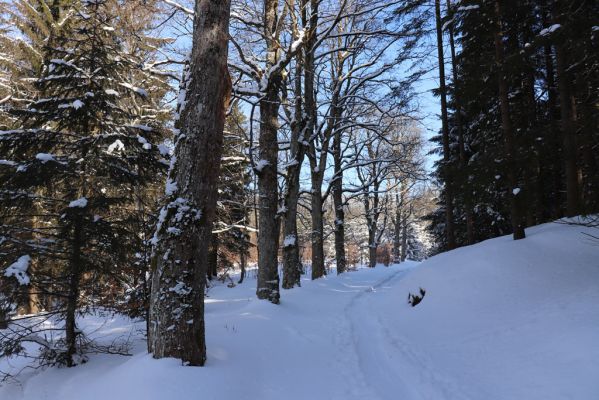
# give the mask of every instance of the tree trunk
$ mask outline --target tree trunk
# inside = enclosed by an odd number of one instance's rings
[[[318,21],[318,1],[310,0],[311,9],[310,18],[310,28],[306,42],[305,65],[304,69],[305,75],[304,81],[305,111],[307,118],[306,137],[311,138],[310,151],[311,198],[311,214],[312,230],[311,234],[312,256],[312,271],[311,278],[316,279],[325,275],[324,252],[323,236],[324,232],[322,186],[324,170],[326,165],[326,155],[322,157],[326,151],[328,141],[325,133],[319,158],[317,154],[313,136],[317,119],[317,108],[315,96],[315,54],[316,32]]]
[[[458,136],[459,158],[460,171],[467,171],[467,165],[464,136],[464,130],[462,118],[462,108],[457,86],[458,81],[457,74],[457,65],[455,47],[453,28],[453,23],[450,23],[448,27],[449,33],[450,47],[452,66],[452,73],[454,89],[453,96],[456,109],[455,114]],[[466,191],[464,199],[464,208],[466,220],[466,232],[467,244],[473,244],[475,240],[474,237],[474,220],[472,207],[471,194],[468,180],[466,180],[464,190]],[[451,1],[447,0],[447,5],[449,11],[451,8]]]
[[[401,212],[402,204],[400,201],[400,197],[399,192],[396,188],[395,199],[395,211],[393,223],[394,228],[393,237],[393,263],[401,263]]]
[[[518,188],[517,167],[515,163],[515,139],[509,113],[508,84],[505,77],[503,38],[502,24],[501,20],[502,16],[500,5],[500,1],[496,0],[495,5],[495,26],[494,37],[498,80],[499,98],[504,145],[506,162],[507,166],[508,188],[508,196],[510,200],[511,218],[514,240],[525,239],[525,233],[524,226],[520,204],[520,188]]]
[[[443,51],[443,38],[441,22],[440,0],[435,0],[435,8],[437,39],[438,59],[440,82],[440,86],[442,121],[443,151],[443,170],[445,185],[445,211],[447,244],[447,248],[450,250],[456,247],[454,228],[454,219],[452,178],[449,173],[450,167],[450,154],[449,131],[447,111],[446,85],[445,82],[445,69]]]
[[[559,43],[556,47],[556,61],[561,117],[561,123],[563,139],[563,150],[565,165],[566,189],[566,215],[570,217],[578,215],[580,211],[580,192],[578,178],[578,174],[576,138],[576,132],[573,109],[574,105],[574,99],[570,91],[571,83],[567,71],[567,57],[565,48]]]
[[[368,230],[369,236],[368,234],[369,240],[369,267],[373,269],[376,265],[377,259],[377,249],[378,247],[376,239],[376,235],[377,225],[374,221]]]
[[[313,179],[311,201],[311,214],[312,230],[311,234],[312,254],[312,268],[311,279],[317,279],[325,275],[326,275],[323,236],[324,232],[323,210],[322,193],[319,189],[322,182],[320,179]]]
[[[289,289],[301,285],[301,275],[303,268],[300,258],[298,234],[297,231],[297,215],[300,187],[300,179],[301,167],[305,157],[304,134],[304,126],[302,94],[302,75],[303,73],[302,62],[298,53],[296,64],[296,74],[294,83],[295,87],[295,100],[294,121],[291,127],[291,132],[290,151],[291,157],[289,165],[287,168],[287,189],[285,201],[284,230],[283,263],[283,277],[282,288]]]
[[[402,219],[401,225],[402,227],[402,231],[401,258],[401,262],[405,261],[407,257],[407,251],[408,225],[408,219],[407,215],[404,215]]]
[[[231,83],[227,68],[228,34],[230,7],[230,0],[196,0],[192,52],[190,63],[190,74],[185,95],[186,104],[181,111],[181,131],[176,140],[175,151],[176,160],[169,173],[170,187],[177,185],[168,198],[172,200],[161,212],[161,225],[157,233],[158,241],[152,263],[154,267],[150,308],[149,346],[155,358],[172,357],[181,359],[186,365],[204,365],[206,358],[204,314],[204,295],[208,250],[216,208],[217,190],[222,150],[225,113],[231,89]]]
[[[280,72],[275,71],[269,78],[263,98],[260,102],[260,132],[259,145],[260,169],[258,173],[259,208],[258,259],[257,298],[266,299],[277,305],[280,300],[278,266],[279,228],[278,209],[278,182],[277,178],[278,154],[278,115],[280,103],[279,94],[281,79]],[[278,43],[275,35],[278,21],[277,14],[278,0],[265,0],[264,7],[264,25],[267,48],[267,71],[277,64],[278,56]]]
[[[242,250],[240,254],[240,277],[238,281],[238,284],[244,283],[243,282],[245,278],[247,261],[246,252],[245,248]]]
[[[546,82],[548,97],[547,103],[550,132],[550,137],[547,139],[550,146],[549,154],[558,154],[560,146],[559,135],[559,128],[557,122],[556,112],[557,108],[555,76],[552,53],[552,49],[550,45],[544,46],[544,54],[546,70]],[[551,206],[550,214],[553,219],[557,219],[563,216],[561,207],[562,203],[562,189],[561,166],[557,167],[556,163],[551,165],[549,183],[551,188],[550,193],[552,201],[550,202]]]
[[[212,233],[209,246],[207,268],[207,276],[209,280],[217,277],[218,261],[218,255],[219,243],[217,234]]]
[[[335,213],[334,230],[335,252],[337,275],[346,271],[347,265],[345,251],[345,220],[343,196],[343,176],[342,165],[341,142],[342,138],[339,130],[335,128],[335,132],[333,140],[334,181],[332,183],[332,194]]]
[[[69,368],[75,365],[73,358],[77,351],[77,339],[76,316],[79,294],[80,281],[82,270],[81,250],[83,243],[82,221],[78,215],[74,223],[72,249],[72,253],[69,262],[69,277],[68,292],[65,318],[66,354],[66,363]]]

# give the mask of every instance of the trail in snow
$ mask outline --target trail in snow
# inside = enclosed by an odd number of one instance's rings
[[[410,270],[399,270],[370,288],[355,295],[344,309],[344,315],[350,322],[350,332],[358,359],[358,366],[370,389],[371,395],[367,398],[388,399],[396,398],[417,399],[453,399],[458,400],[466,398],[460,391],[456,384],[435,369],[424,353],[419,352],[413,345],[404,341],[397,329],[401,329],[401,322],[397,312],[399,307],[405,308],[405,302],[394,290],[397,284],[408,274]]]

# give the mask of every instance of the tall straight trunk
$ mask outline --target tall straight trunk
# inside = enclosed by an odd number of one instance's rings
[[[210,280],[217,277],[218,261],[218,256],[219,242],[217,234],[212,233],[209,246],[207,268],[207,276]]]
[[[394,230],[393,235],[393,263],[401,263],[401,220],[402,222],[401,213],[402,204],[400,201],[400,197],[399,192],[400,191],[396,190],[395,195],[395,209],[393,223]]]
[[[298,164],[288,168],[287,185],[287,189],[285,203],[285,210],[283,230],[284,237],[283,252],[283,278],[282,287],[285,289],[290,289],[296,286],[300,286],[300,279],[303,268],[300,257],[299,245],[297,227],[297,215],[300,185],[300,179],[301,161],[298,160]]]
[[[152,262],[154,270],[150,303],[149,346],[155,358],[172,357],[180,359],[187,365],[204,365],[206,358],[204,307],[205,281],[209,246],[216,209],[217,189],[223,143],[223,133],[226,109],[230,95],[231,83],[227,68],[227,63],[230,10],[230,0],[196,0],[192,52],[185,96],[186,106],[181,110],[180,131],[176,141],[175,150],[176,161],[169,172],[169,178],[176,186],[169,198],[173,201],[161,211],[161,228],[157,233],[158,240]]]
[[[443,149],[443,170],[445,185],[445,225],[447,244],[447,248],[450,250],[456,247],[454,228],[453,190],[453,186],[452,178],[449,173],[450,165],[450,154],[449,131],[447,111],[447,102],[445,76],[445,68],[443,50],[443,37],[441,21],[441,17],[440,0],[435,0],[436,29],[440,86],[442,127]]]
[[[559,132],[556,115],[557,105],[557,100],[554,66],[552,53],[552,49],[550,45],[544,46],[544,53],[546,72],[546,82],[548,97],[547,105],[550,130],[550,136],[548,141],[550,145],[550,150],[551,154],[557,154],[560,147]],[[550,194],[552,207],[549,211],[552,218],[557,219],[562,217],[562,190],[561,167],[555,164],[551,166],[550,170],[551,176],[549,177],[551,190]]]
[[[244,282],[246,272],[247,260],[246,254],[246,250],[245,248],[241,250],[240,257],[240,277],[238,281],[238,285]]]
[[[372,198],[370,197],[370,193],[368,192],[364,194],[364,206],[366,214],[368,233],[369,261],[369,267],[373,269],[376,265],[377,258],[378,240],[377,236],[379,211],[379,186],[380,184],[376,178],[373,183]],[[373,160],[375,156],[369,148],[369,155]],[[374,170],[373,175],[377,174],[376,170]]]
[[[508,182],[509,186],[508,191],[508,196],[510,201],[511,215],[511,220],[514,240],[525,239],[525,232],[520,199],[522,196],[518,187],[517,168],[515,161],[515,138],[510,118],[509,108],[508,85],[505,75],[503,39],[502,21],[501,23],[502,13],[500,0],[496,0],[495,5],[495,23],[494,38],[496,62],[497,66],[499,98],[501,115],[502,128],[504,139],[504,148],[506,161]]]
[[[317,154],[314,133],[317,120],[317,108],[315,94],[315,57],[316,31],[318,23],[318,0],[310,0],[310,27],[306,41],[305,64],[304,68],[305,76],[304,80],[305,112],[307,116],[306,137],[313,139],[310,145],[311,207],[311,217],[312,229],[311,234],[312,260],[312,269],[311,278],[316,279],[326,275],[324,260],[324,245],[323,241],[324,229],[322,185],[327,156],[321,157],[327,152],[328,140],[324,134],[320,158]]]
[[[345,220],[343,196],[343,174],[342,165],[341,142],[342,141],[341,132],[335,128],[333,143],[334,179],[332,183],[332,195],[335,214],[334,229],[335,252],[337,275],[345,272],[347,268],[347,264],[345,252]]]
[[[405,180],[401,187],[400,198],[400,202],[403,206],[400,214],[401,238],[401,262],[405,261],[407,257],[407,249],[408,227],[408,218],[410,217],[411,211],[406,210],[406,206],[408,194],[409,183]]]
[[[313,178],[312,192],[311,197],[311,216],[312,230],[311,234],[312,254],[312,268],[311,279],[317,279],[325,275],[326,275],[323,238],[324,230],[323,205],[321,189],[320,191],[318,186],[322,184],[322,180],[317,178]]]
[[[453,22],[448,25],[451,58],[452,66],[452,74],[454,89],[455,116],[458,136],[459,160],[460,171],[464,172],[467,168],[467,164],[465,148],[464,131],[462,116],[462,107],[457,86],[458,82],[457,71],[457,66],[453,28]],[[466,181],[465,190],[464,208],[466,221],[466,232],[467,244],[473,244],[475,240],[474,237],[474,220],[471,197],[471,193],[468,181]],[[451,0],[447,0],[447,5],[449,11],[451,8]]]
[[[556,62],[561,118],[561,124],[563,139],[563,150],[565,166],[566,188],[566,215],[570,217],[578,215],[580,211],[580,191],[578,179],[577,150],[576,143],[576,130],[573,109],[575,101],[571,91],[571,82],[567,70],[568,66],[566,65],[568,57],[565,48],[561,43],[556,46]]]
[[[408,235],[408,218],[405,211],[404,210],[403,215],[401,221],[402,234],[401,243],[401,262],[405,261],[407,257],[407,249],[408,251],[407,245],[408,239],[407,241]]]
[[[295,77],[294,84],[295,88],[294,120],[291,127],[290,151],[291,157],[290,162],[287,168],[287,188],[285,200],[283,258],[283,277],[282,288],[288,289],[301,285],[301,275],[303,268],[300,257],[299,244],[297,228],[297,215],[300,187],[300,179],[301,167],[305,156],[304,135],[304,126],[302,92],[302,78],[303,70],[301,56],[298,53],[295,69]],[[295,33],[296,41],[299,33]]]
[[[591,83],[580,73],[577,77],[577,91],[581,100],[579,121],[582,127],[580,147],[582,152],[584,163],[583,184],[581,190],[581,208],[583,213],[589,213],[599,211],[599,178],[597,156],[594,147],[595,143],[594,138],[597,126],[597,124],[594,120],[593,115],[592,91],[593,91]]]
[[[261,166],[258,172],[259,214],[257,298],[266,299],[277,305],[280,301],[278,264],[279,231],[278,204],[278,179],[277,175],[278,161],[278,115],[280,104],[279,92],[282,78],[279,72],[276,72],[269,77],[260,106],[260,125],[259,154]],[[264,25],[267,49],[267,71],[277,64],[278,58],[278,40],[275,36],[278,20],[277,14],[278,0],[264,0]]]
[[[69,270],[68,291],[65,318],[65,337],[67,347],[66,354],[66,363],[68,367],[75,365],[73,358],[77,351],[77,339],[76,316],[79,295],[80,281],[83,269],[82,262],[81,251],[83,244],[82,222],[78,216],[74,223],[71,254],[69,261]]]
[[[377,252],[378,246],[376,242],[376,235],[377,225],[374,221],[368,230],[369,246],[369,267],[373,269],[376,265],[377,259]]]

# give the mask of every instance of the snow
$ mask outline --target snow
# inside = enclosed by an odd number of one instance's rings
[[[257,162],[256,161],[255,170],[258,172],[262,172],[263,169],[270,164],[267,160],[262,159]]]
[[[84,104],[83,102],[79,100],[74,100],[72,104],[72,107],[77,110],[84,106]]]
[[[43,163],[45,163],[49,161],[55,161],[55,159],[53,155],[48,153],[39,153],[37,154],[36,155],[36,159],[42,162]]]
[[[160,143],[157,147],[159,151],[162,156],[166,156],[170,155],[171,151],[171,146],[163,142],[164,143]]]
[[[107,151],[110,154],[114,153],[115,151],[118,152],[123,151],[125,150],[125,146],[123,142],[121,140],[117,139],[110,145],[109,146]]]
[[[70,202],[68,207],[71,208],[84,208],[87,206],[88,202],[87,198],[83,197],[79,198]]]
[[[306,29],[303,29],[299,31],[298,38],[292,43],[290,48],[291,52],[296,52],[299,47],[300,46],[301,46],[304,40],[306,31],[304,30]]]
[[[554,24],[540,31],[539,35],[542,36],[548,35],[554,32],[562,26],[559,24]]]
[[[135,86],[125,82],[122,82],[118,84],[124,87],[133,91],[139,95],[143,97],[147,97],[148,95],[147,91],[145,89],[141,88]]]
[[[294,235],[286,235],[284,239],[283,247],[290,247],[295,246],[296,242],[296,236]]]
[[[137,137],[138,142],[143,145],[142,146],[144,150],[151,150],[152,146],[147,140],[147,139],[139,135]]]
[[[478,5],[470,5],[468,6],[462,6],[458,7],[458,11],[463,11],[476,10],[480,8],[480,6]]]
[[[177,182],[173,181],[169,178],[168,177],[166,182],[165,189],[165,194],[166,196],[170,196],[174,194],[178,189],[177,184]]]
[[[206,302],[206,319],[208,360],[205,368],[185,367],[176,359],[155,360],[146,353],[142,332],[145,323],[120,317],[87,317],[80,325],[85,332],[105,343],[133,335],[132,356],[91,355],[89,363],[73,368],[52,368],[41,371],[25,371],[17,383],[0,386],[0,398],[19,400],[50,399],[73,400],[139,399],[152,400],[195,398],[227,400],[313,399],[492,400],[520,399],[535,400],[595,400],[599,391],[599,347],[595,341],[599,335],[599,269],[596,261],[598,244],[582,233],[593,233],[592,229],[554,223],[527,229],[527,239],[514,242],[508,235],[442,254],[422,263],[408,262],[388,267],[379,266],[312,281],[302,276],[302,287],[283,291],[280,306],[255,299],[255,269],[250,269],[244,283],[231,289],[220,283],[210,288]],[[420,287],[427,291],[421,303],[414,308],[407,304],[408,293],[417,293]],[[0,361],[0,370],[16,365]],[[176,281],[171,290],[185,290]]]
[[[19,256],[18,260],[5,269],[4,276],[9,277],[15,277],[20,285],[29,285],[30,281],[30,277],[28,276],[27,272],[31,259],[30,255],[24,255],[20,257]]]
[[[519,194],[521,190],[520,188],[514,188],[512,191],[513,195],[515,196]]]

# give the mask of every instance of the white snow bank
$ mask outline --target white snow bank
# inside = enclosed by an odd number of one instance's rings
[[[415,394],[404,398],[465,399],[523,399],[534,400],[567,399],[590,400],[599,398],[599,313],[596,308],[599,303],[599,242],[594,242],[581,232],[593,233],[589,228],[551,223],[527,229],[527,239],[514,241],[508,236],[490,240],[434,257],[423,263],[420,268],[399,283],[387,304],[372,303],[373,308],[385,307],[388,313],[396,312],[396,318],[389,324],[390,334],[403,349],[397,372],[405,383],[415,388]],[[391,303],[405,303],[408,292],[415,293],[421,287],[427,291],[423,301],[414,308],[404,306],[396,307]]]

